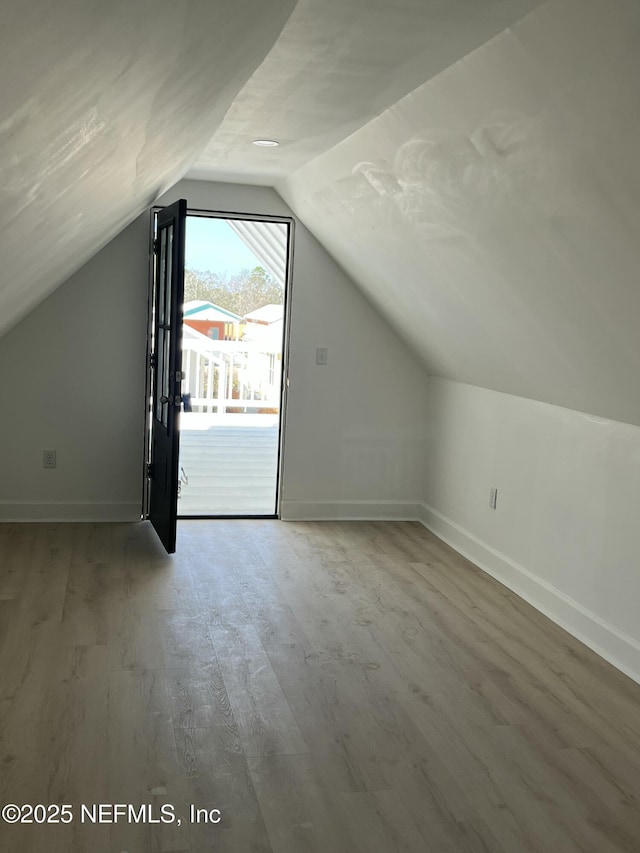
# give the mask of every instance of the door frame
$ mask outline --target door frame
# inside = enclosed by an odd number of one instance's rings
[[[280,402],[278,452],[276,479],[276,492],[275,513],[266,515],[194,516],[178,515],[178,520],[217,518],[231,519],[236,518],[258,519],[265,518],[281,518],[282,489],[284,478],[285,440],[290,368],[291,313],[293,298],[295,231],[296,222],[293,216],[252,213],[235,211],[194,208],[187,206],[187,221],[189,216],[199,216],[204,218],[235,219],[280,223],[288,226],[287,257],[285,276],[284,302],[283,343]],[[153,287],[153,276],[154,262],[153,251],[157,213],[166,205],[154,205],[150,210],[149,239],[149,273],[147,315],[146,372],[145,396],[146,406],[145,417],[142,518],[148,520],[149,504],[149,485],[147,477],[147,466],[150,462],[151,444],[151,358]]]

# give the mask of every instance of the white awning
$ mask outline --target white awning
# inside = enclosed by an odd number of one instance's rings
[[[287,252],[287,225],[282,223],[237,219],[226,219],[228,225],[235,231],[245,244],[259,259],[262,265],[279,284],[284,288],[286,274]]]

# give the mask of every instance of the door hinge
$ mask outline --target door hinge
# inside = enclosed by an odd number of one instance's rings
[[[149,360],[150,367],[153,368],[157,367],[157,357],[156,353],[150,353]]]
[[[159,250],[159,239],[155,238],[154,238],[152,242],[152,248],[153,254],[158,254]]]
[[[152,479],[154,474],[154,467],[153,463],[147,463],[146,468],[146,473],[147,479]]]

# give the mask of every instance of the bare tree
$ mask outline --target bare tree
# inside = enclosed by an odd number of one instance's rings
[[[252,269],[245,269],[230,277],[225,274],[221,275],[207,271],[185,270],[185,301],[204,300],[242,316],[266,304],[283,302],[283,289],[273,277],[268,274],[264,268],[258,266]]]

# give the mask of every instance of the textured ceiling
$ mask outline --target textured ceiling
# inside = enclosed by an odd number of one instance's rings
[[[344,141],[279,183],[281,194],[409,342],[434,374],[625,421],[640,424],[639,246],[640,222],[640,112],[637,105],[640,74],[640,4],[631,0],[554,0],[419,88]]]
[[[340,0],[300,0],[273,49],[240,93],[201,156],[189,171],[189,177],[271,185],[276,181],[336,144],[399,99],[540,5],[542,0]],[[253,139],[267,136],[281,141],[279,149],[261,149],[251,145]]]
[[[640,424],[639,370],[640,260],[640,118],[636,92],[640,73],[640,4],[635,0],[303,0],[100,0],[7,0],[0,31],[0,335],[185,173],[193,177],[272,184],[415,350],[429,370],[443,376]],[[257,136],[274,136],[283,142],[277,150],[256,149],[249,143]]]
[[[273,45],[295,4],[291,0],[120,0],[8,0],[2,4],[0,35],[0,238],[0,335],[184,174],[219,125],[233,99]]]
[[[6,331],[194,165],[199,176],[270,183],[331,146],[392,102],[538,4],[533,0],[329,0],[145,0],[5,0],[0,31],[0,213],[0,334]],[[282,137],[283,145],[277,152],[260,151],[250,144],[252,137],[269,133]]]

